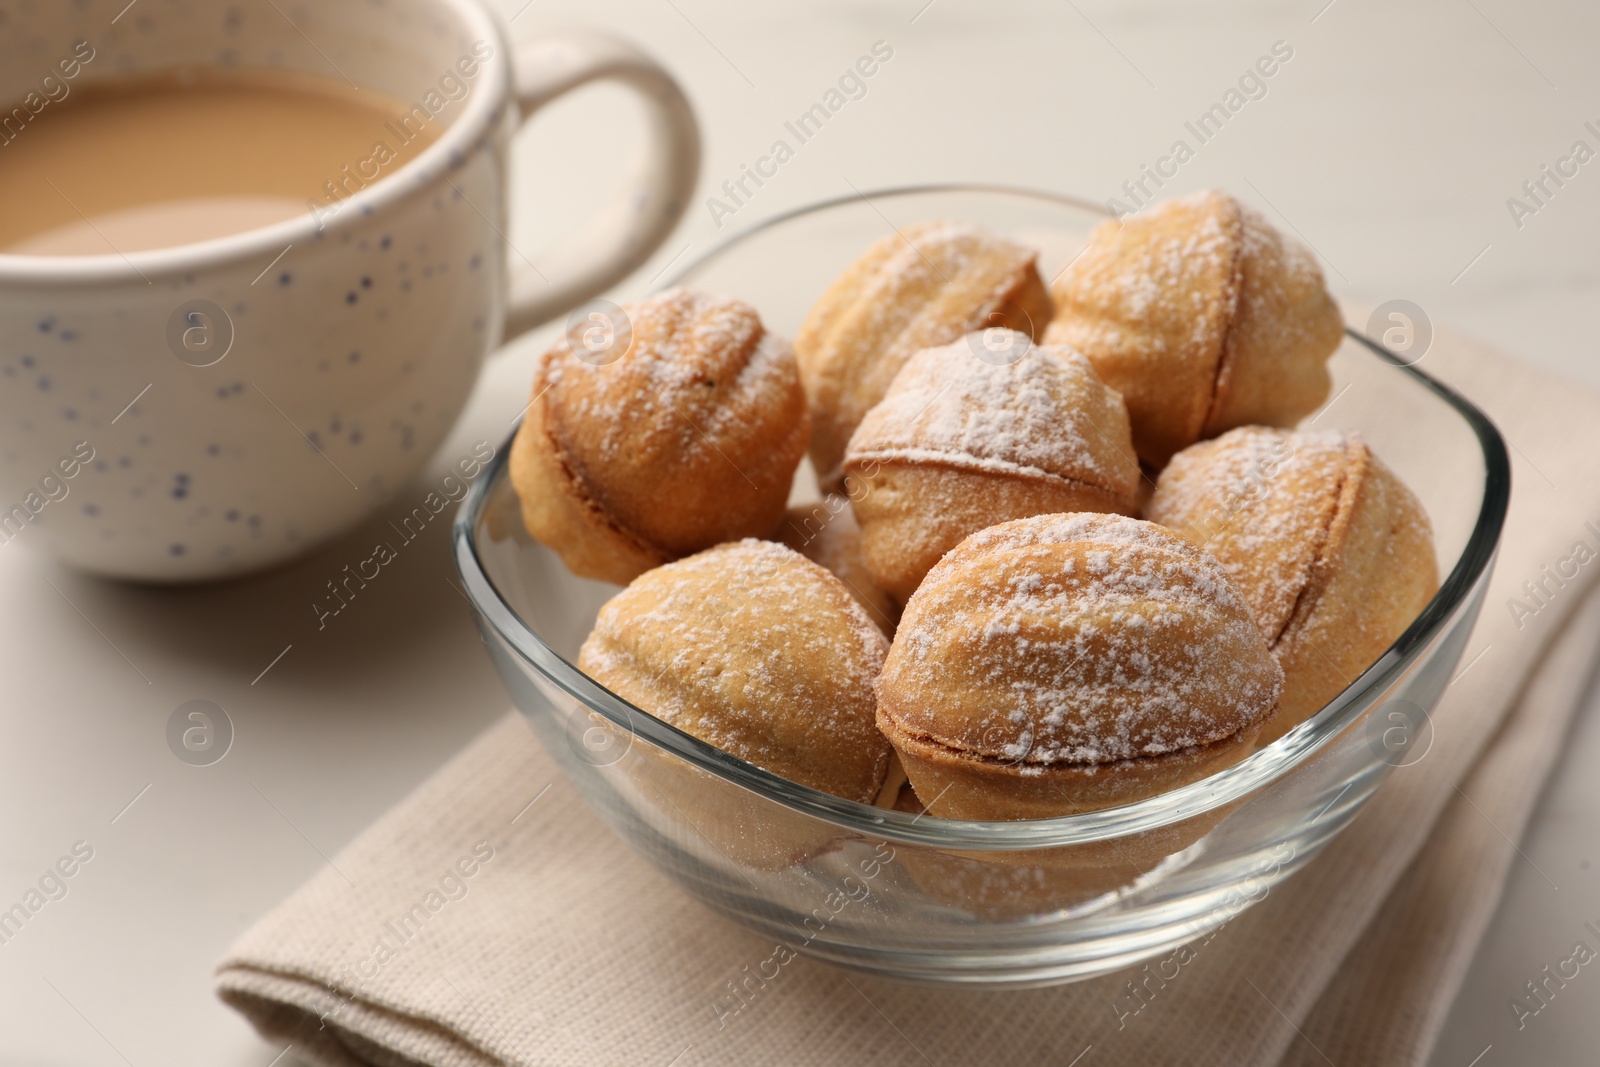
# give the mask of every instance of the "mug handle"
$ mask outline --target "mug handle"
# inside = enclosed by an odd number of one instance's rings
[[[540,253],[538,269],[512,250],[510,257],[508,306],[504,337],[508,341],[607,289],[644,263],[668,236],[687,208],[700,168],[700,134],[691,106],[678,84],[659,64],[628,42],[600,31],[571,27],[513,46],[513,83],[525,125],[543,105],[590,82],[609,78],[635,90],[646,104],[649,129],[647,153],[626,184],[579,229]]]

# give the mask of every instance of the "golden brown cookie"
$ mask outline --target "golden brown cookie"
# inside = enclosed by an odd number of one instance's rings
[[[1262,728],[1261,743],[1271,742],[1320,709],[1377,659],[1420,613],[1439,586],[1430,522],[1418,499],[1371,451],[1358,434],[1331,431],[1300,433],[1246,426],[1178,453],[1162,474],[1146,514],[1149,519],[1180,532],[1215,555],[1243,595],[1286,676],[1280,714]]]
[[[881,399],[904,361],[921,348],[945,344],[981,327],[1011,327],[1037,339],[1052,315],[1049,296],[1036,270],[1036,252],[970,225],[945,221],[913,224],[873,245],[832,284],[810,312],[795,338],[795,349],[811,404],[814,428],[811,455],[822,485],[836,485],[846,444],[862,416]]]
[[[617,695],[670,724],[729,753],[790,780],[843,798],[871,804],[884,784],[890,747],[874,726],[874,683],[888,649],[888,642],[837,577],[775,541],[747,540],[722,545],[642,574],[603,607],[579,654],[578,667]]]
[[[918,796],[934,816],[970,819],[1045,818],[1104,808],[1148,798],[1209,775],[1247,755],[1261,725],[1276,709],[1283,678],[1241,597],[1217,561],[1184,539],[1152,523],[1108,514],[1039,515],[991,527],[964,540],[932,569],[908,604],[879,682],[877,724],[895,747]]]
[[[777,539],[828,570],[842,581],[883,632],[892,638],[901,608],[875,582],[862,557],[861,532],[848,499],[843,495],[832,494],[815,504],[790,507],[777,531]]]
[[[1084,356],[1062,346],[1033,346],[1025,335],[1011,333],[1009,342],[985,348],[976,336],[914,354],[896,376],[883,400],[867,414],[851,439],[843,465],[850,499],[862,528],[863,560],[876,583],[904,604],[933,565],[968,535],[1004,521],[1039,514],[1082,511],[1136,513],[1140,471],[1133,451],[1125,405],[1117,393],[1104,385]],[[985,356],[998,350],[1010,361],[993,363]]]
[[[792,350],[787,343],[767,332],[753,308],[736,300],[677,288],[624,309],[631,338],[618,358],[613,350],[597,361],[566,337],[542,356],[535,373],[530,406],[511,449],[510,473],[530,535],[557,551],[574,574],[623,584],[654,566],[728,540],[771,534],[781,518],[794,472],[809,440],[809,417]]]
[[[1050,287],[1056,313],[1045,340],[1073,346],[1087,355],[1107,384],[1124,394],[1139,455],[1157,468],[1187,445],[1246,423],[1291,426],[1326,400],[1331,385],[1325,363],[1342,339],[1342,320],[1311,250],[1279,233],[1259,214],[1223,192],[1207,191],[1163,202],[1144,212],[1097,227],[1084,251]]]

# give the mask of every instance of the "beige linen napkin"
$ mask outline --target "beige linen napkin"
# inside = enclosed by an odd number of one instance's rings
[[[1600,398],[1461,339],[1441,334],[1423,365],[1485,406],[1510,441],[1517,484],[1495,579],[1458,676],[1434,717],[1434,744],[1421,760],[1396,770],[1360,817],[1311,864],[1194,950],[1194,959],[1132,1014],[1126,985],[1136,970],[1048,990],[989,992],[906,986],[796,959],[738,1015],[719,1020],[715,1007],[729,978],[769,957],[774,946],[711,914],[635,856],[589,812],[515,716],[493,728],[337,856],[336,860],[242,937],[218,968],[218,992],[267,1035],[313,1063],[331,1065],[637,1064],[682,1067],[709,1064],[1017,1064],[1385,1065],[1423,1062],[1499,894],[1519,836],[1584,688],[1600,636],[1600,596],[1587,595],[1598,567],[1586,567],[1534,615],[1515,619],[1507,600],[1580,541],[1596,546],[1585,522],[1600,524]]]

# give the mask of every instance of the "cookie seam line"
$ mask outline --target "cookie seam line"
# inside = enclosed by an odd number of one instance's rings
[[[1123,494],[1110,487],[1093,483],[1080,478],[1059,474],[1034,466],[996,458],[980,457],[925,448],[893,448],[847,453],[840,470],[845,474],[852,473],[851,468],[865,463],[900,464],[930,463],[964,472],[997,474],[1052,483],[1063,483],[1070,487],[1086,489],[1114,499],[1126,497],[1131,501],[1134,493]]]
[[[1334,495],[1334,509],[1327,525],[1321,532],[1321,539],[1307,570],[1307,575],[1282,626],[1269,644],[1269,649],[1276,658],[1280,648],[1292,643],[1296,635],[1305,631],[1308,621],[1315,612],[1326,585],[1325,571],[1332,556],[1329,547],[1333,532],[1354,509],[1354,494],[1360,491],[1361,476],[1355,469],[1359,462],[1361,445],[1346,443],[1347,462],[1341,471]]]
[[[1222,390],[1225,378],[1232,365],[1230,344],[1239,318],[1239,306],[1243,298],[1244,280],[1245,218],[1237,203],[1231,203],[1237,235],[1231,273],[1231,294],[1226,325],[1222,331],[1211,387],[1211,393],[1200,427],[1201,439],[1218,432],[1214,422],[1222,402]]]
[[[1120,757],[1102,761],[1064,760],[1044,761],[1010,760],[971,749],[962,748],[923,732],[913,731],[907,727],[879,702],[878,714],[892,726],[898,736],[890,739],[892,745],[896,739],[908,740],[971,762],[994,768],[1021,767],[1034,768],[1041,772],[1053,770],[1098,770],[1130,763],[1163,760],[1189,753],[1198,753],[1215,746],[1230,742],[1246,731],[1257,728],[1270,719],[1269,715],[1212,740],[1159,752]]]
[[[624,524],[617,521],[604,510],[589,490],[589,486],[572,464],[567,450],[558,439],[549,417],[550,405],[548,398],[555,383],[551,383],[539,396],[541,432],[548,443],[552,456],[563,479],[568,498],[599,524],[623,540],[630,549],[656,560],[651,566],[657,566],[670,559],[669,555]],[[548,359],[541,368],[540,379],[547,379]]]

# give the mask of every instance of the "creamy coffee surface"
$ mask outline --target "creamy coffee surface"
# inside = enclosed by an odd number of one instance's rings
[[[74,85],[70,95],[34,117],[0,148],[0,253],[40,255],[105,255],[187,244],[265,226],[311,211],[308,204],[340,199],[393,172],[438,137],[440,124],[406,116],[407,106],[381,94],[320,77],[288,72],[176,71],[143,80]],[[380,161],[373,160],[379,144],[385,148]]]

